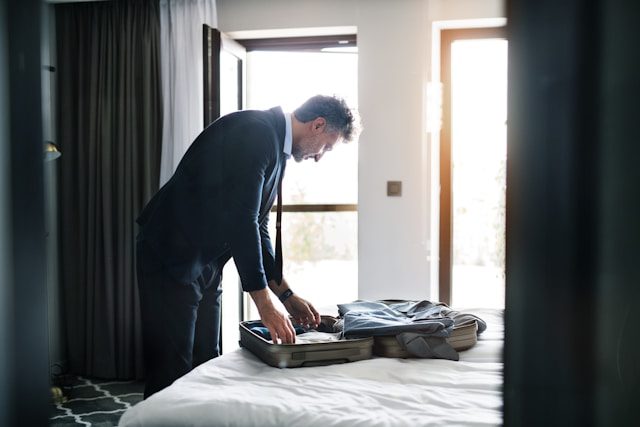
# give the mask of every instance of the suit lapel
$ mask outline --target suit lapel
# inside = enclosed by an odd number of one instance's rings
[[[277,193],[278,182],[283,178],[286,162],[286,158],[284,154],[285,120],[281,107],[275,107],[268,110],[272,115],[275,128],[278,139],[279,152],[277,154],[278,161],[273,174],[273,180],[269,180],[268,196],[266,199],[266,203],[262,205],[259,221],[261,223],[268,214],[275,200]]]

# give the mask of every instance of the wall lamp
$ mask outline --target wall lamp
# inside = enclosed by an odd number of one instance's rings
[[[60,157],[61,156],[61,152],[59,151],[57,146],[54,142],[50,141],[45,141],[44,148],[44,160],[47,161],[51,161],[56,159]]]

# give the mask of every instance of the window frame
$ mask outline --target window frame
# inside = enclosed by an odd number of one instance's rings
[[[302,51],[318,52],[326,48],[351,47],[357,46],[357,34],[344,34],[342,35],[310,36],[298,37],[261,38],[255,39],[237,39],[236,41],[245,47],[247,52],[256,51],[285,51],[289,52]]]

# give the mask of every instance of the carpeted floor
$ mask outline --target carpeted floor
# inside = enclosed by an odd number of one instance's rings
[[[53,427],[87,426],[98,427],[108,427],[117,426],[118,422],[124,411],[142,400],[143,396],[143,383],[132,381],[116,381],[89,379],[78,377],[70,377],[62,388],[64,398],[58,399],[58,403],[52,403],[52,411],[49,425]]]

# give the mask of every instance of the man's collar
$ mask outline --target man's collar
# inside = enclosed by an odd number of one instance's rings
[[[291,156],[292,150],[292,126],[291,113],[284,113],[285,121],[285,135],[283,152],[287,155],[287,159]]]

